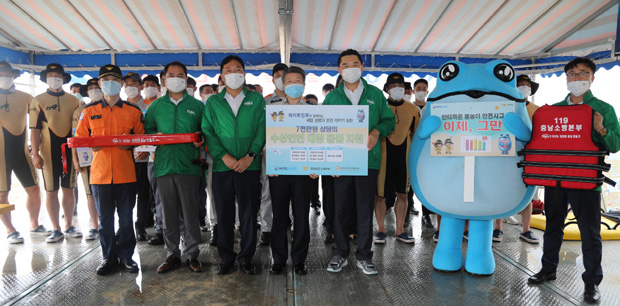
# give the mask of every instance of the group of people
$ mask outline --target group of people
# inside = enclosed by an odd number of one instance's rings
[[[0,93],[6,98],[0,114],[3,160],[0,178],[0,202],[7,202],[13,172],[27,192],[26,207],[30,214],[30,234],[47,236],[46,241],[52,243],[66,236],[77,238],[83,235],[73,225],[76,173],[81,174],[87,196],[91,225],[87,239],[100,239],[103,257],[96,274],[105,275],[120,266],[128,272],[137,272],[140,267],[131,259],[137,242],[148,240],[151,245],[164,244],[168,255],[155,272],[166,273],[180,266],[182,253],[191,272],[201,272],[200,252],[201,230],[211,230],[211,245],[216,245],[221,261],[216,270],[217,275],[230,274],[237,263],[246,275],[256,274],[256,268],[252,261],[257,245],[271,245],[272,255],[271,274],[281,274],[289,257],[287,232],[291,225],[292,242],[290,253],[295,274],[307,274],[305,263],[310,239],[309,214],[312,206],[319,214],[318,175],[294,176],[266,175],[264,154],[265,140],[265,105],[317,105],[319,100],[313,95],[304,95],[306,72],[301,68],[280,63],[272,69],[275,92],[263,98],[261,86],[246,85],[244,60],[235,55],[229,55],[221,61],[218,85],[202,85],[198,90],[200,100],[194,97],[197,82],[187,75],[187,66],[177,61],[166,64],[159,77],[152,75],[142,78],[134,71],[123,75],[119,66],[107,65],[100,68],[98,77],[82,85],[71,86],[71,95],[61,87],[71,80],[60,64],[49,64],[39,77],[50,88],[35,98],[16,89],[13,81],[20,73],[5,62],[0,62]],[[327,271],[337,273],[348,264],[351,239],[356,243],[356,266],[369,276],[379,272],[373,261],[372,244],[385,244],[387,236],[384,221],[387,209],[392,206],[396,217],[395,239],[406,244],[416,241],[406,230],[409,214],[414,211],[407,167],[408,152],[412,137],[425,109],[429,83],[422,78],[410,85],[400,73],[390,73],[382,91],[361,78],[364,68],[362,57],[357,51],[349,49],[340,54],[337,61],[339,77],[336,85],[323,86],[324,105],[368,105],[368,174],[364,176],[322,176],[323,210],[328,233],[325,243],[335,243]],[[599,200],[600,189],[591,191],[553,190],[545,192],[546,207],[557,206],[559,213],[548,219],[544,239],[543,269],[528,280],[534,284],[555,279],[567,205],[581,206],[578,221],[583,241],[586,291],[586,299],[599,300],[598,285],[602,278]],[[569,94],[559,105],[587,103],[595,109],[593,139],[613,152],[620,150],[620,128],[612,107],[594,97],[589,89],[596,67],[590,59],[578,58],[566,65]],[[137,134],[174,134],[197,133],[200,140],[194,143],[161,145],[153,152],[135,150],[133,146],[91,147],[94,156],[90,167],[80,167],[77,152],[64,147],[68,137],[93,137]],[[39,224],[40,197],[36,169],[42,169],[46,194],[46,205],[52,225],[51,231]],[[517,87],[525,96],[530,119],[537,107],[526,99],[539,88],[527,75],[517,77]],[[9,243],[23,243],[23,238],[12,224],[10,213],[0,216],[6,228]],[[531,204],[522,212],[523,230],[522,239],[531,243],[539,243],[529,228]],[[501,220],[497,221],[493,241],[501,241]],[[235,227],[239,234],[240,253],[234,251]],[[155,225],[154,235],[149,241],[145,228]],[[29,119],[31,149],[27,143],[27,115]],[[59,216],[61,205],[64,213],[64,227],[60,227]],[[373,216],[377,221],[378,231],[373,234]],[[439,236],[440,220],[438,215],[435,239]],[[136,223],[132,218],[137,195]],[[261,236],[258,240],[257,217],[260,222]],[[120,99],[121,89],[127,95],[127,101]],[[92,102],[85,104],[81,97],[89,97]],[[115,231],[115,213],[120,227]],[[58,189],[63,191],[61,202],[58,198]]]

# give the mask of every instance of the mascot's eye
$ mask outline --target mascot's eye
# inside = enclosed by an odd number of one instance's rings
[[[515,74],[513,69],[510,65],[506,64],[498,64],[494,69],[494,74],[497,78],[501,80],[501,81],[508,82],[513,80]]]
[[[458,75],[459,71],[459,69],[457,65],[453,63],[448,63],[441,68],[439,72],[439,76],[442,81],[448,81],[454,78]]]

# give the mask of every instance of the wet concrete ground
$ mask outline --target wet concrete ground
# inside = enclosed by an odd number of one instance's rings
[[[164,275],[154,273],[166,256],[163,246],[152,246],[142,242],[138,243],[134,259],[142,268],[137,275],[119,271],[109,276],[97,276],[94,272],[102,257],[98,241],[90,242],[80,239],[67,238],[55,244],[46,244],[43,237],[28,237],[28,218],[24,203],[25,195],[18,182],[14,180],[10,201],[17,206],[13,214],[14,223],[25,239],[25,244],[11,245],[4,238],[0,238],[0,263],[2,274],[0,293],[0,304],[7,305],[193,305],[197,304],[214,305],[433,305],[569,305],[582,303],[583,284],[580,276],[583,271],[580,242],[564,241],[557,280],[537,286],[527,284],[527,278],[539,270],[542,245],[532,245],[518,239],[521,226],[504,224],[504,241],[493,245],[497,271],[490,277],[471,276],[465,272],[443,273],[432,269],[432,255],[436,244],[432,242],[432,229],[421,227],[421,216],[413,216],[410,231],[416,239],[415,245],[406,245],[394,240],[394,213],[387,213],[388,240],[384,246],[373,246],[375,263],[379,270],[379,276],[366,276],[355,266],[354,255],[349,256],[349,264],[340,274],[325,271],[331,256],[331,245],[322,244],[325,233],[322,215],[318,216],[311,212],[310,219],[312,227],[310,253],[307,260],[308,276],[293,275],[290,261],[285,274],[275,276],[268,273],[271,258],[269,247],[258,247],[254,261],[258,268],[259,275],[247,276],[238,271],[226,276],[215,275],[216,265],[219,261],[216,248],[206,245],[210,233],[203,233],[200,260],[205,271],[199,274],[192,273],[185,266]],[[604,280],[600,287],[602,295],[601,305],[620,305],[620,241],[605,241],[603,259]],[[89,227],[85,197],[80,189],[79,213],[74,223],[85,233]],[[43,205],[40,222],[51,228]],[[542,239],[542,231],[533,230],[538,237]],[[0,234],[7,236],[3,227]]]

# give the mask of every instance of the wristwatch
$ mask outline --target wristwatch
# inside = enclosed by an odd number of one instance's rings
[[[253,151],[248,151],[247,155],[251,158],[254,159],[256,157],[256,153],[252,152]]]
[[[604,137],[607,133],[607,129],[605,128],[604,128],[599,131],[598,132],[600,135]]]

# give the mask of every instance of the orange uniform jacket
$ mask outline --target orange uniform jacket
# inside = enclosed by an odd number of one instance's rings
[[[125,101],[119,100],[112,108],[103,100],[90,104],[85,108],[80,116],[75,137],[104,136],[127,135],[132,134],[144,134],[144,128],[142,112],[138,107]],[[91,171],[90,184],[118,184],[136,182],[134,163],[132,150],[122,150],[117,147],[103,147],[100,151],[94,152],[93,159],[91,166]]]

